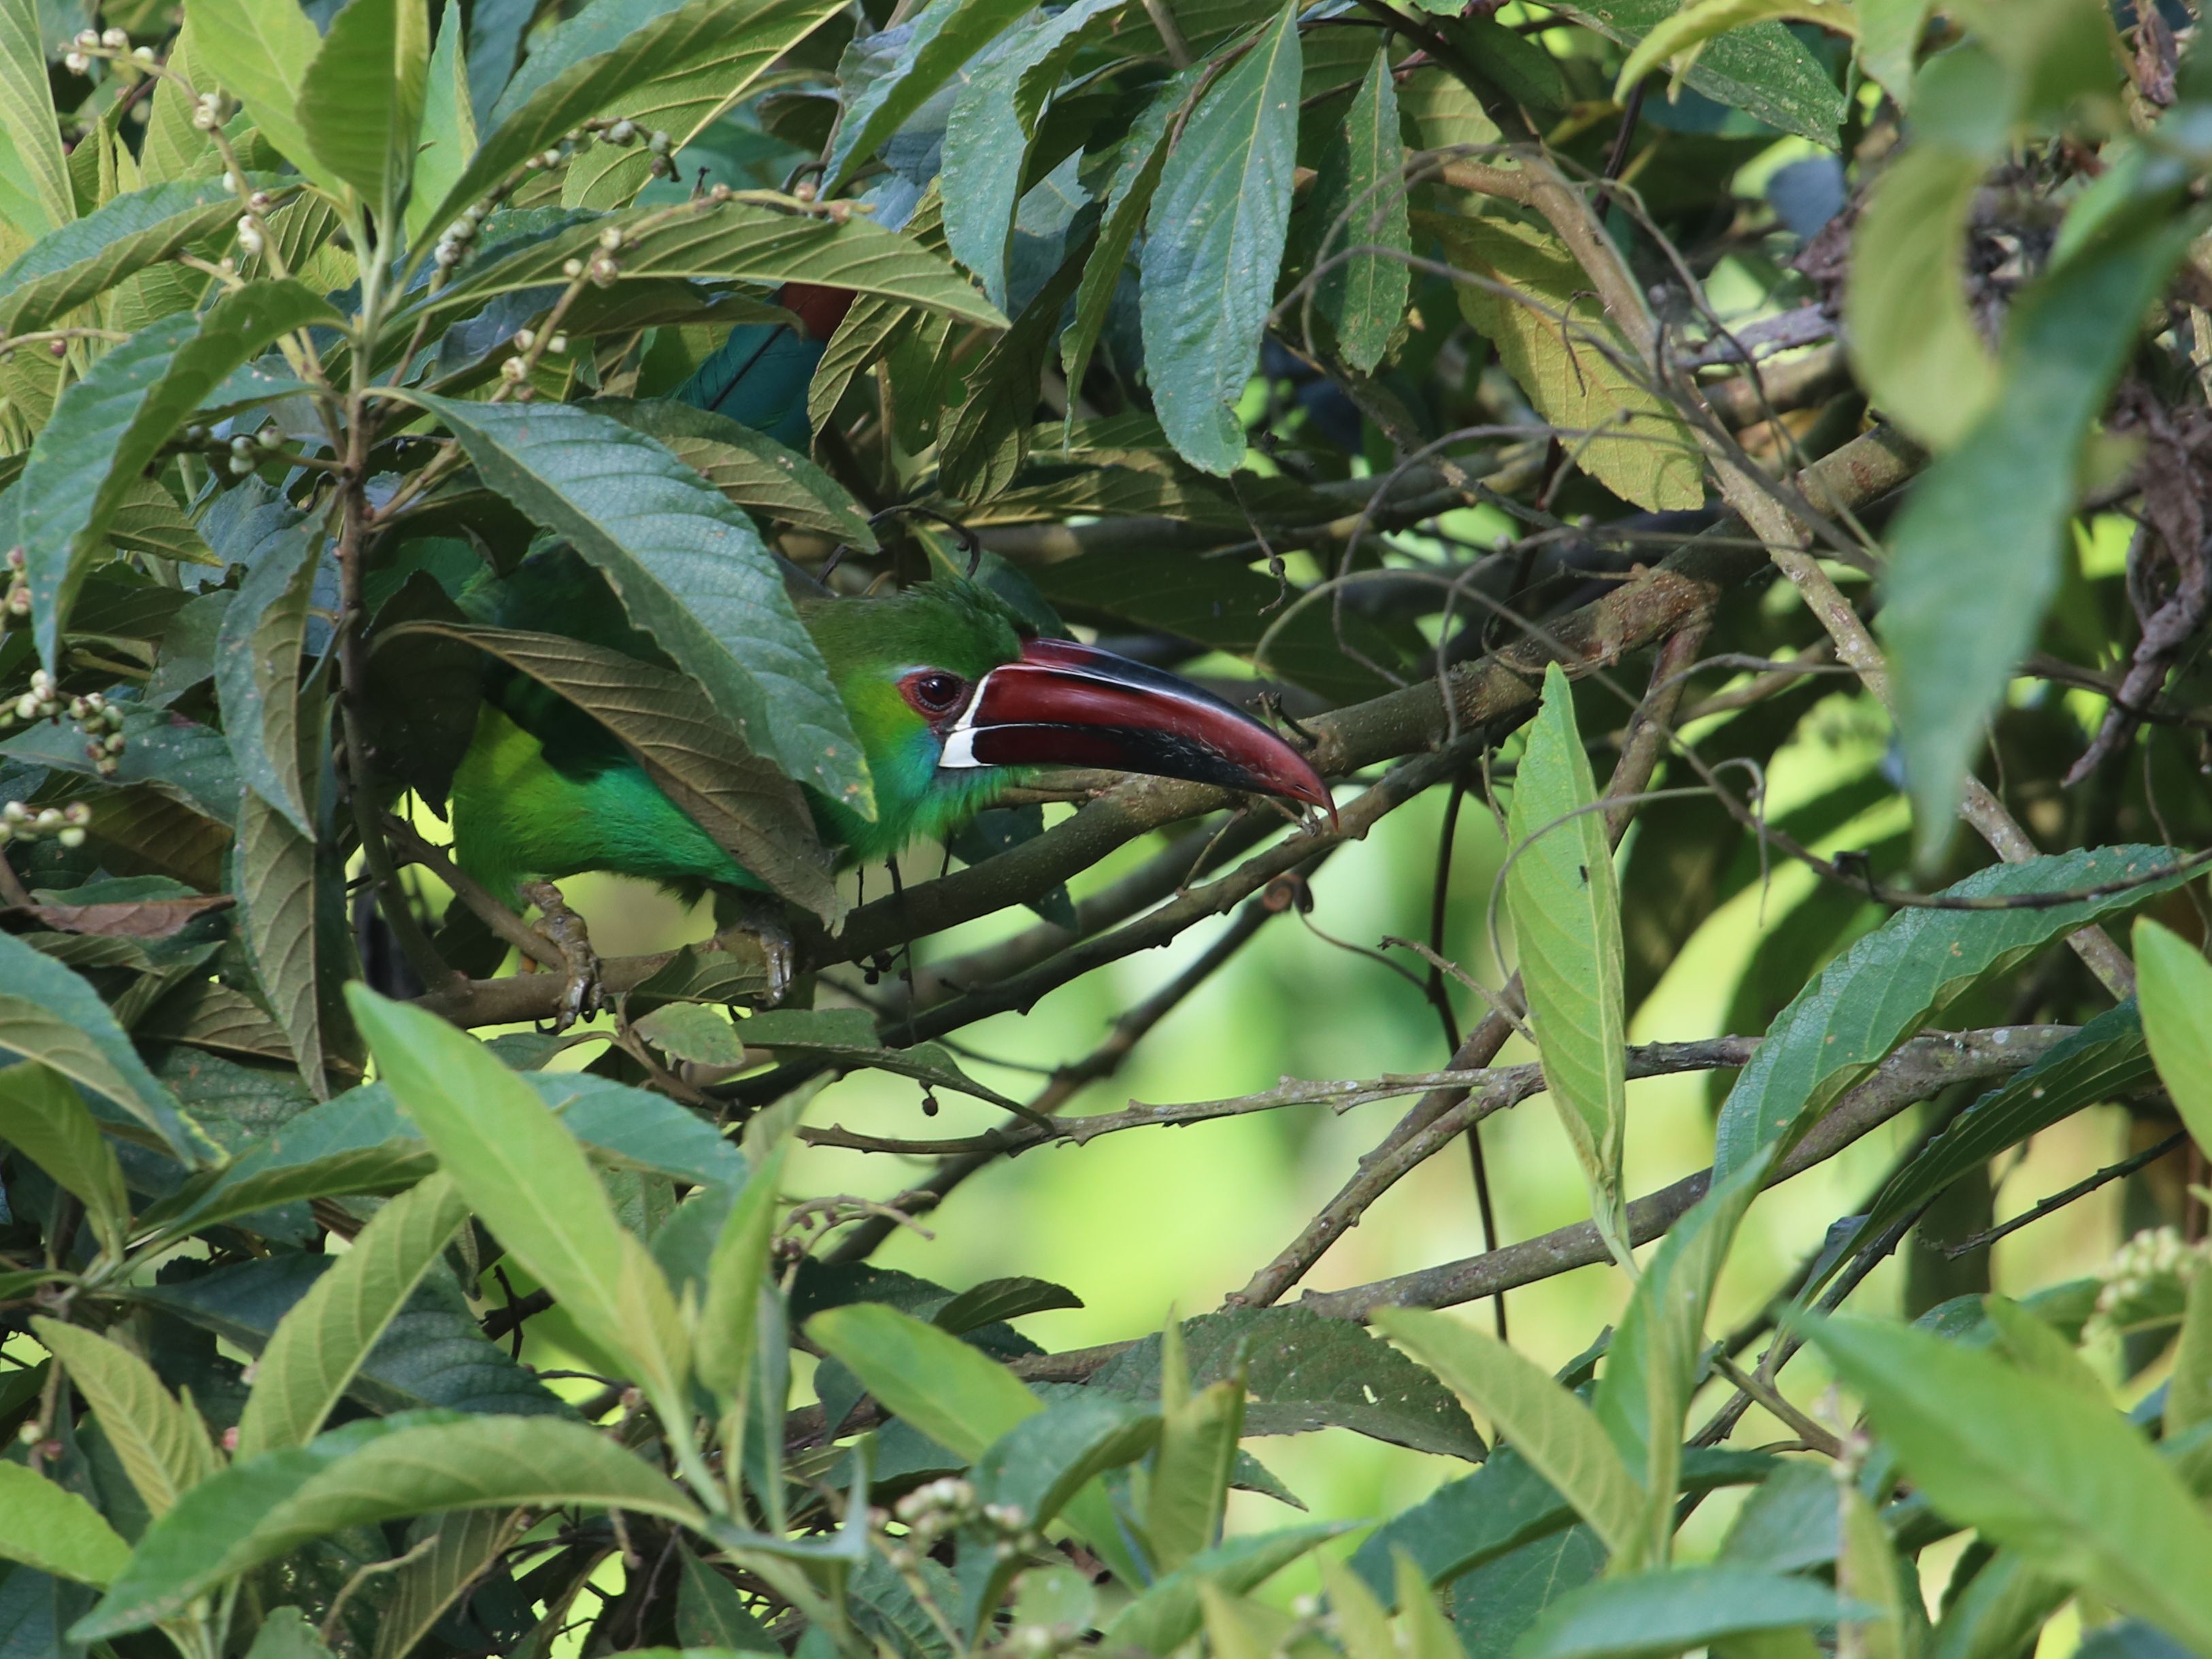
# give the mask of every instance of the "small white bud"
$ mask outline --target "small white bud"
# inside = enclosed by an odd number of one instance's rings
[[[538,159],[540,167],[546,169],[556,168],[562,163],[562,156],[557,149],[549,149],[542,153]]]
[[[222,183],[223,189],[234,193],[240,188],[240,181],[234,173],[226,171],[222,177]]]
[[[73,51],[64,54],[64,65],[70,72],[81,75],[88,73],[91,61],[83,53]]]
[[[575,258],[571,258],[565,261],[562,268],[563,276],[572,280],[583,276],[584,265],[581,260]]]
[[[635,142],[638,135],[638,129],[635,121],[628,118],[620,118],[606,130],[605,137],[613,143],[626,146]]]
[[[517,331],[513,337],[513,343],[519,350],[528,351],[536,343],[535,331],[526,327]]]
[[[565,354],[568,349],[568,340],[565,333],[555,333],[547,343],[546,349],[550,354],[559,355]]]
[[[250,455],[234,453],[228,463],[228,470],[234,477],[243,477],[255,471],[256,464]]]
[[[133,50],[132,54],[133,59],[143,64],[151,65],[155,60],[155,50],[149,46],[141,46]]]
[[[87,837],[86,829],[72,826],[63,829],[58,832],[56,838],[60,846],[66,849],[74,850],[84,846]]]
[[[648,147],[653,155],[660,156],[667,155],[672,144],[670,135],[661,131],[653,131],[648,139]]]
[[[130,43],[128,33],[120,27],[112,27],[103,31],[99,37],[99,44],[112,50],[120,51],[128,49]]]
[[[525,360],[520,357],[509,357],[501,363],[501,378],[510,383],[519,383],[526,378],[528,371]]]
[[[623,230],[617,227],[611,226],[602,230],[598,239],[599,246],[610,252],[620,251],[624,240]]]

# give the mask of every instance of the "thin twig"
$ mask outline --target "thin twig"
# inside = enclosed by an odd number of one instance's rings
[[[2014,1219],[1942,1248],[1947,1259],[1954,1259],[1979,1250],[2113,1182],[2151,1164],[2190,1141],[2187,1131],[2178,1131],[2149,1148],[2100,1170],[2080,1182],[2050,1196]]]

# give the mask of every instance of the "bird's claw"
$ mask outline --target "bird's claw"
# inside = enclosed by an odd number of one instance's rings
[[[537,931],[556,948],[568,978],[550,1028],[555,1034],[566,1030],[579,1019],[598,1013],[604,1005],[599,960],[592,946],[583,919],[568,906],[559,890],[550,881],[537,880],[521,884],[520,895],[541,912]]]

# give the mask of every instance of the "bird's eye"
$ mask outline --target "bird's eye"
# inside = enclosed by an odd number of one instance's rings
[[[967,690],[967,683],[957,675],[943,671],[927,671],[909,676],[903,684],[909,700],[920,712],[932,716],[947,714],[957,708]]]

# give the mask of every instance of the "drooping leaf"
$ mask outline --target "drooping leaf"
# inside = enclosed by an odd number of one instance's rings
[[[333,1268],[323,1274],[278,1324],[258,1358],[253,1387],[238,1426],[236,1455],[242,1460],[271,1450],[306,1444],[319,1430],[368,1353],[421,1282],[467,1213],[449,1178],[441,1172],[379,1209]]]
[[[333,175],[355,189],[383,217],[395,214],[413,173],[419,129],[427,94],[430,33],[426,0],[349,0],[336,15],[301,78],[296,105],[299,121],[317,160]]]
[[[213,668],[226,733],[241,779],[269,805],[281,811],[295,831],[313,844],[313,818],[307,803],[301,760],[299,678],[316,576],[323,550],[322,538],[301,528],[285,535],[263,553],[223,616]]]
[[[1172,1323],[1163,1334],[1163,1386],[1159,1445],[1151,1468],[1144,1527],[1156,1568],[1169,1572],[1219,1541],[1222,1517],[1243,1422],[1247,1381],[1241,1374],[1191,1389],[1186,1367],[1166,1363],[1170,1354],[1181,1355],[1181,1332]]]
[[[1317,210],[1328,228],[1323,254],[1340,262],[1323,273],[1316,293],[1316,307],[1330,325],[1348,364],[1364,374],[1379,364],[1404,315],[1410,282],[1411,238],[1402,173],[1406,160],[1395,85],[1387,52],[1378,51],[1346,118],[1342,147],[1330,147],[1317,184]]]
[[[1713,40],[1682,78],[1690,88],[1723,104],[1737,108],[1783,130],[1834,149],[1846,106],[1841,91],[1809,50],[1778,21],[1767,21],[1730,32]],[[1565,16],[1631,48],[1678,10],[1674,0],[1567,0],[1556,9]]]
[[[1631,368],[1637,357],[1590,290],[1589,279],[1561,242],[1548,230],[1497,210],[1464,216],[1423,215],[1420,228],[1440,237],[1452,265],[1480,280],[1455,284],[1461,310],[1468,321],[1497,346],[1501,363],[1526,392],[1540,414],[1556,427],[1576,465],[1625,499],[1654,512],[1693,508],[1704,501],[1701,461],[1692,436],[1673,408]]]
[[[1954,808],[1990,714],[2035,635],[2058,580],[2066,523],[2072,512],[2090,427],[2136,337],[2140,316],[2196,232],[2194,220],[2179,221],[2160,201],[2045,271],[2012,307],[2001,358],[2002,393],[1961,443],[1920,478],[1894,526],[1881,628],[1892,666],[1897,722],[1914,809],[1917,844],[1930,858],[1952,836]]]
[[[1863,1398],[1875,1425],[1913,1481],[1943,1514],[2025,1555],[2041,1571],[2153,1621],[2194,1649],[2212,1644],[2212,1583],[2191,1565],[2212,1559],[2212,1523],[2183,1483],[2120,1413],[2087,1403],[2070,1384],[2017,1371],[1989,1350],[1966,1347],[1905,1327],[1841,1316],[1813,1325],[1809,1334],[1848,1387]]]
[[[1998,393],[1998,367],[1967,302],[1966,258],[1970,215],[1990,161],[1984,152],[1929,137],[1917,141],[1880,175],[1854,229],[1855,249],[1845,298],[1849,347],[1855,372],[1883,413],[1930,445],[1948,448],[1968,434]]]
[[[1382,1440],[1475,1462],[1486,1455],[1485,1444],[1448,1387],[1356,1325],[1290,1304],[1269,1308],[1232,1310],[1185,1321],[1181,1328],[1191,1385],[1200,1388],[1238,1375],[1240,1354],[1248,1398],[1243,1413],[1244,1434],[1302,1433],[1326,1426],[1347,1427]],[[1163,1346],[1154,1335],[1128,1348],[1094,1376],[1090,1385],[1144,1400],[1162,1398]]]
[[[622,653],[555,635],[425,623],[399,624],[386,635],[396,640],[417,633],[434,633],[466,642],[519,669],[599,722],[620,738],[659,787],[750,873],[779,894],[834,921],[844,910],[805,798],[792,779],[751,751],[712,710],[703,710],[694,680]]]
[[[825,188],[836,191],[917,109],[972,57],[1029,9],[1027,0],[944,0],[944,3],[926,9],[907,26],[911,29],[889,69],[868,82],[844,108],[825,165]]]
[[[970,507],[986,503],[1011,486],[1028,452],[1035,393],[1066,305],[1086,268],[1086,252],[1076,247],[1022,310],[1012,326],[994,341],[969,378],[967,399],[944,426],[939,448],[939,488]]]
[[[2147,916],[2138,920],[2132,933],[2139,975],[2142,1027],[2150,1054],[2176,1109],[2199,1147],[2212,1147],[2212,968],[2198,950]]]
[[[124,1571],[131,1553],[131,1547],[84,1498],[17,1463],[0,1462],[0,1559],[21,1562],[38,1571],[96,1586],[105,1586]]]
[[[103,1640],[141,1628],[181,1610],[195,1596],[325,1534],[430,1511],[579,1504],[619,1507],[696,1526],[705,1517],[674,1484],[644,1461],[585,1425],[546,1417],[451,1419],[437,1413],[409,1418],[364,1420],[325,1434],[306,1446],[275,1451],[234,1465],[197,1487],[149,1531],[98,1607],[72,1632],[78,1640]]]
[[[861,750],[816,645],[796,615],[779,574],[749,520],[659,444],[614,422],[569,406],[470,404],[418,394],[417,400],[452,427],[485,478],[538,522],[561,535],[607,577],[630,616],[700,684],[750,747],[865,817],[874,805]]]
[[[1147,374],[1160,422],[1181,454],[1204,471],[1225,476],[1243,460],[1247,441],[1236,409],[1258,361],[1261,334],[1272,302],[1287,230],[1296,149],[1301,59],[1297,5],[1291,3],[1261,33],[1249,52],[1217,80],[1188,118],[1163,167],[1146,222],[1140,307]]]
[[[1590,1410],[1531,1360],[1492,1337],[1440,1314],[1393,1307],[1378,1312],[1376,1322],[1383,1333],[1414,1353],[1457,1391],[1476,1403],[1616,1553],[1638,1549],[1645,1505],[1638,1483]]]
[[[83,378],[65,389],[34,444],[15,491],[33,606],[33,624],[43,662],[54,667],[65,618],[107,525],[138,476],[210,389],[284,332],[335,316],[328,302],[295,282],[269,280],[228,294],[202,314],[179,313],[150,325],[103,356]]]
[[[695,1346],[701,1380],[731,1401],[741,1397],[750,1379],[759,1330],[757,1307],[768,1271],[769,1252],[776,1212],[777,1185],[783,1173],[785,1144],[780,1144],[749,1176],[732,1204],[710,1259],[696,1327]]]
[[[39,1340],[67,1369],[72,1385],[92,1408],[108,1444],[115,1449],[141,1501],[155,1519],[173,1507],[183,1493],[215,1472],[219,1463],[198,1414],[167,1390],[147,1362],[121,1344],[85,1328],[38,1316],[32,1322]]]
[[[794,527],[818,531],[864,552],[874,551],[878,542],[865,514],[846,489],[811,459],[762,433],[720,415],[671,398],[644,400],[600,399],[584,405],[653,437],[737,504]]]
[[[1663,63],[1673,59],[1674,76],[1677,83],[1715,39],[1764,21],[1799,21],[1851,33],[1856,29],[1856,9],[1838,0],[1695,0],[1648,33],[1625,60],[1616,77],[1615,95],[1620,99]]]
[[[1984,869],[1942,890],[1947,896],[1967,899],[2027,898],[2027,907],[1990,909],[1909,908],[1854,944],[1802,991],[1777,1020],[1723,1105],[1716,1137],[1715,1177],[1724,1177],[1774,1144],[1784,1152],[1841,1097],[1897,1046],[1926,1026],[1974,984],[2092,921],[2142,902],[2172,884],[2173,855],[2166,848],[2124,846],[2083,850]],[[2038,896],[2077,891],[2100,895],[2058,905],[2033,902]]]
[[[664,1008],[637,1022],[638,1033],[673,1056],[708,1064],[743,1065],[746,1048],[793,1051],[848,1067],[866,1066],[911,1077],[929,1085],[971,1095],[1011,1110],[1019,1109],[1016,1103],[971,1079],[943,1045],[924,1042],[901,1048],[886,1048],[878,1038],[872,1018],[856,1009],[769,1010],[735,1024],[696,1004]]]
[[[49,1066],[25,1061],[0,1069],[0,1139],[17,1148],[58,1186],[78,1199],[102,1249],[118,1261],[122,1259],[131,1218],[131,1203],[117,1156],[101,1135],[98,1123],[69,1079]]]
[[[1547,668],[1543,699],[1517,774],[1506,831],[1515,853],[1504,876],[1505,902],[1512,920],[1530,1018],[1541,1053],[1546,1084],[1585,1174],[1595,1222],[1617,1261],[1632,1261],[1621,1171],[1626,1127],[1626,1014],[1619,895],[1607,830],[1589,760],[1575,723],[1571,687],[1557,664]]]
[[[1073,52],[1092,22],[1126,0],[1078,0],[1051,16],[1040,13],[1016,23],[995,48],[988,64],[961,89],[945,127],[941,181],[945,242],[955,257],[978,276],[989,300],[1003,310],[1007,307],[1006,264],[1024,168],[1046,94],[1059,80],[1059,68]]]
[[[191,1164],[204,1155],[198,1138],[169,1093],[148,1070],[105,1003],[86,980],[11,934],[0,933],[0,1047],[40,1062],[110,1099],[152,1132],[156,1142]]]
[[[1163,82],[1136,116],[1116,153],[1115,167],[1099,198],[1104,206],[1098,233],[1077,293],[1073,319],[1061,337],[1061,358],[1069,387],[1080,389],[1122,278],[1131,247],[1148,216],[1169,155],[1170,125],[1200,82],[1202,66],[1193,66]]]

